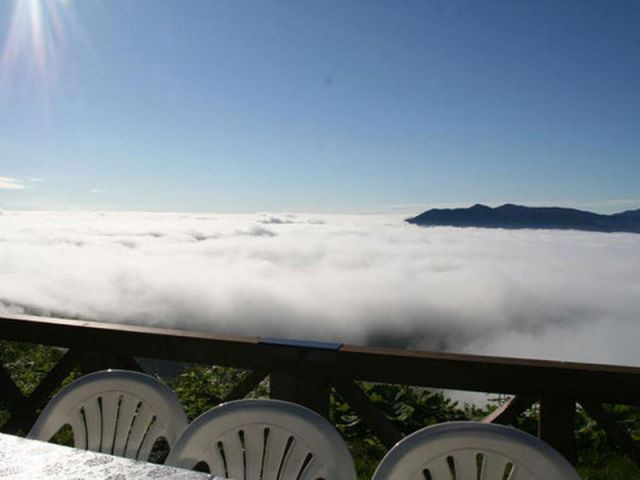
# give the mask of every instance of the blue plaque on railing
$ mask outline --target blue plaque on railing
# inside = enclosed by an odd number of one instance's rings
[[[259,343],[263,344],[298,347],[316,349],[337,351],[342,347],[343,343],[338,343],[315,341],[295,339],[291,339],[272,337],[262,337]]]

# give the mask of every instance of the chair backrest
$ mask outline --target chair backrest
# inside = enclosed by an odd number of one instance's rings
[[[187,425],[187,418],[181,405],[172,390],[149,375],[131,371],[117,370],[107,370],[86,375],[69,384],[51,399],[28,434],[29,438],[49,441],[64,425],[70,425],[73,431],[74,445],[79,448],[142,460],[147,460],[156,441],[163,437],[171,448],[179,434]]]
[[[181,435],[166,461],[169,465],[191,469],[200,462],[205,462],[213,475],[244,480],[356,480],[356,475],[353,460],[344,440],[330,423],[318,414],[297,404],[275,400],[238,400],[216,407],[197,418]]]
[[[478,480],[580,480],[576,471],[562,455],[538,438],[511,427],[473,422],[450,422],[422,429],[399,441],[384,457],[373,476],[373,480]]]

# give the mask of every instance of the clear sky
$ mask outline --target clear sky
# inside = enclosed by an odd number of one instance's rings
[[[419,209],[421,205],[509,202],[571,204],[617,210],[640,207],[640,2],[635,0],[419,1],[180,0],[0,0],[0,208],[81,208],[219,211],[312,210],[321,211]]]

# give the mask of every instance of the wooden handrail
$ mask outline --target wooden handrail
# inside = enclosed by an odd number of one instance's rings
[[[296,343],[261,342],[259,337],[239,336],[141,326],[17,315],[2,314],[0,318],[0,339],[12,340],[84,350],[105,351],[115,354],[229,366],[283,373],[316,375],[344,379],[529,396],[550,395],[612,403],[640,405],[640,368],[632,367],[448,353],[427,352],[346,345],[333,349]]]

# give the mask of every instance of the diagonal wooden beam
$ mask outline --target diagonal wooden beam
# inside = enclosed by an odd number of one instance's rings
[[[402,435],[391,422],[373,403],[366,394],[354,381],[340,380],[335,380],[334,386],[338,392],[343,398],[355,411],[364,421],[383,444],[388,448],[390,448],[402,439]]]
[[[8,372],[4,366],[0,363],[0,387],[2,391],[0,402],[1,402],[11,409],[19,408],[25,402],[25,397],[21,391],[16,385]]]
[[[604,407],[600,403],[589,401],[579,401],[580,404],[588,414],[622,450],[627,455],[638,465],[640,465],[640,446]]]
[[[26,431],[35,421],[38,414],[38,410],[42,409],[60,386],[64,380],[78,364],[81,358],[81,354],[77,351],[73,350],[68,350],[58,362],[47,374],[43,380],[39,383],[31,394],[19,405],[13,411],[10,419],[3,425],[2,430],[6,432],[13,433],[22,430]]]
[[[535,398],[518,396],[515,396],[495,410],[483,419],[482,418],[482,423],[511,424],[525,411],[538,401]]]
[[[27,403],[37,409],[44,407],[56,390],[79,363],[82,355],[76,350],[68,350],[48,373],[45,377],[37,386],[27,399]]]
[[[244,398],[247,395],[252,391],[265,379],[268,374],[268,372],[260,370],[256,370],[251,372],[242,379],[223,400],[223,402],[227,402]]]

